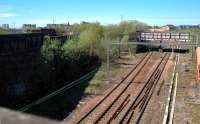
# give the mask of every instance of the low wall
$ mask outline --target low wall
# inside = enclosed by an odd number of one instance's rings
[[[12,111],[4,108],[0,108],[0,124],[56,124],[60,123],[52,120],[51,120],[39,117],[33,116],[34,115],[29,115],[18,112]]]
[[[26,91],[30,90],[32,89],[28,89],[29,81],[33,71],[37,65],[39,61],[40,57],[40,50],[42,46],[44,38],[44,35],[40,33],[28,33],[26,34],[14,34],[0,35],[0,76],[0,99],[1,101],[5,101],[5,103],[0,102],[0,106],[5,106],[9,103],[13,103],[11,102],[20,100],[15,96],[20,96],[27,92]]]

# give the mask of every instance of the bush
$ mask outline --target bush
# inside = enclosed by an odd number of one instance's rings
[[[1,28],[0,29],[0,34],[6,34],[9,33],[5,30]]]
[[[42,47],[41,52],[42,57],[45,59],[46,63],[53,63],[57,56],[60,56],[61,52],[61,43],[59,41],[55,40],[49,40],[49,39],[45,41]]]
[[[98,23],[86,24],[76,24],[72,26],[71,30],[79,35],[79,36],[67,41],[62,45],[60,41],[54,40],[46,40],[43,45],[41,51],[41,62],[40,67],[36,70],[38,71],[37,75],[40,74],[44,76],[41,80],[48,81],[51,87],[55,87],[59,86],[63,84],[63,82],[73,80],[77,78],[81,75],[89,71],[93,66],[97,65],[101,62],[106,61],[107,57],[107,46],[112,42],[118,40],[122,42],[128,42],[129,37],[128,33],[130,33],[138,29],[142,30],[145,29],[146,24],[142,23],[135,21],[137,22],[123,22],[118,25],[102,26]],[[119,46],[113,46],[111,55],[109,59],[113,60],[119,57]],[[37,77],[42,77],[41,75]]]

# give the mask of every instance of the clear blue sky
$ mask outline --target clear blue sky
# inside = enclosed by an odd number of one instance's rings
[[[53,17],[56,23],[65,23],[69,21],[71,23],[83,21],[98,21],[104,24],[119,23],[121,19],[128,20],[137,20],[145,22],[150,25],[158,25],[173,24],[177,25],[182,24],[200,24],[200,0],[0,0],[0,24],[9,23],[11,27],[15,24],[18,28],[22,23],[34,23],[40,26],[45,26],[46,23],[53,23]]]

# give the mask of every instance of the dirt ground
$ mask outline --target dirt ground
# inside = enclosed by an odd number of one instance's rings
[[[196,60],[192,58],[192,53],[187,53],[185,54],[180,54],[180,60],[177,66],[176,70],[179,74],[178,81],[177,93],[175,105],[174,120],[174,124],[200,124],[200,82],[197,82],[196,77]],[[110,84],[104,79],[101,84],[98,88],[92,90],[88,96],[82,99],[77,107],[62,123],[71,122],[68,120],[73,120],[73,118],[77,118],[77,116],[80,116],[90,109],[92,105],[93,106],[114,86],[122,79],[139,60],[141,58],[142,54],[139,55],[125,58],[120,60],[116,63],[112,65],[110,76]],[[162,123],[164,115],[165,108],[171,79],[172,70],[174,62],[174,56],[171,56],[161,78],[149,104],[146,109],[143,118],[142,116],[141,124],[158,124]],[[104,69],[100,70],[97,74],[106,73]]]
[[[178,65],[178,66],[177,70],[179,74],[178,81],[177,94],[175,107],[174,120],[174,124],[200,124],[200,86],[196,79],[196,60],[193,58],[191,53],[187,53],[189,54],[180,54],[180,62]]]
[[[185,54],[179,54],[180,57],[178,65],[176,70],[179,74],[178,79],[177,94],[175,104],[175,109],[173,123],[176,124],[200,124],[200,82],[196,80],[196,61],[194,56],[192,59],[192,53],[187,53]],[[164,78],[162,77],[165,81],[164,85],[161,89],[161,91],[158,96],[158,87],[152,98],[149,105],[146,110],[143,118],[141,122],[141,124],[158,124],[162,123],[163,120],[166,101],[169,88],[171,74],[170,69],[171,71],[173,70],[169,68],[171,67],[166,67],[166,71],[163,73]],[[163,86],[162,85],[162,79],[159,84],[159,87]],[[168,62],[171,63],[172,66],[172,62]]]
[[[172,70],[174,63],[174,54],[171,54],[170,58],[160,79],[149,103],[146,109],[140,122],[140,124],[161,124],[164,116],[164,113],[166,104],[166,100],[168,95],[169,85],[171,80],[171,76]]]

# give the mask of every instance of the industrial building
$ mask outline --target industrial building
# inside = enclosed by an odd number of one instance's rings
[[[9,28],[9,24],[2,24],[2,28],[8,30]]]
[[[46,27],[51,29],[54,28],[52,29],[61,28],[68,29],[70,25],[69,23],[65,24],[47,24],[47,26]]]
[[[158,27],[154,27],[149,30],[152,32],[168,32],[176,29],[177,28],[173,25],[164,25],[166,26]]]
[[[23,24],[22,28],[24,29],[22,30],[27,30],[36,29],[36,24]]]

